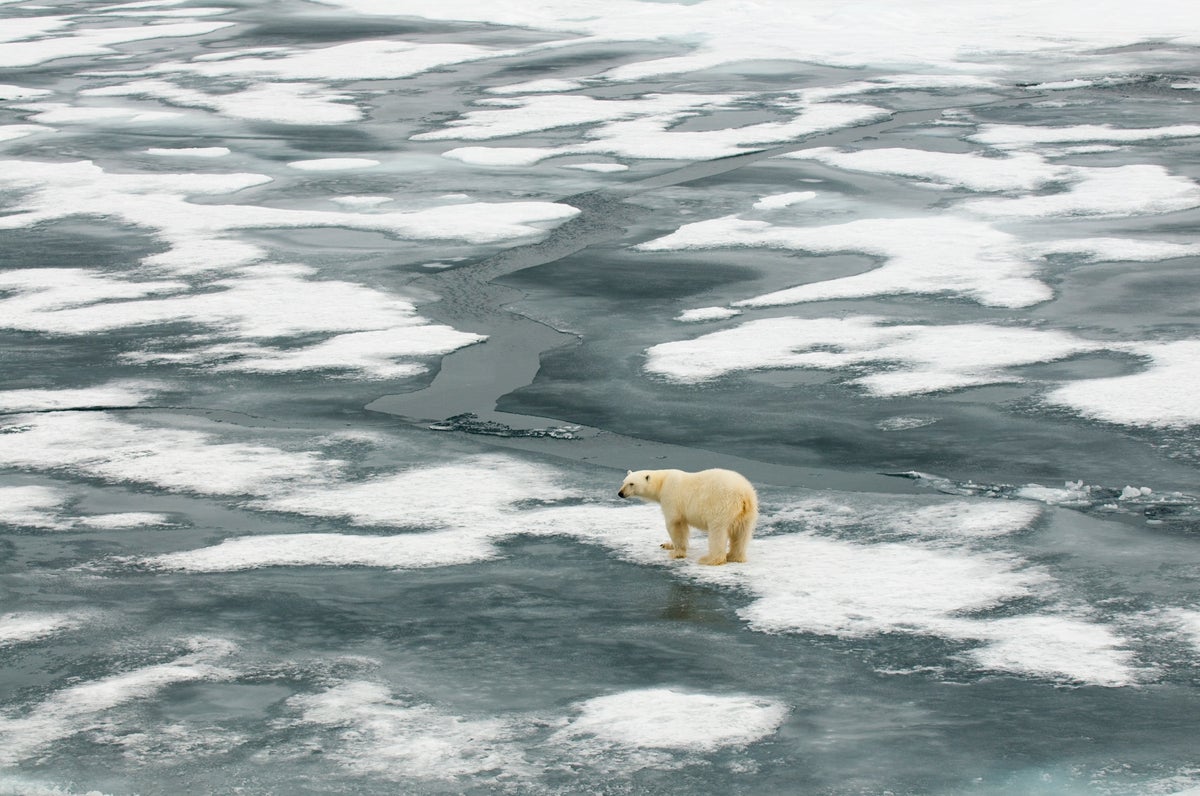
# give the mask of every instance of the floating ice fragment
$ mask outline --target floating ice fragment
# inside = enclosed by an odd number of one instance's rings
[[[191,157],[212,158],[223,157],[232,153],[229,148],[221,146],[214,147],[190,147],[168,148],[149,148],[145,150],[147,154],[166,157]]]
[[[726,319],[740,315],[741,311],[725,307],[704,307],[687,310],[683,312],[674,319],[678,321],[690,323],[695,322],[701,322]]]
[[[316,159],[292,161],[287,163],[290,168],[307,171],[328,171],[367,168],[380,165],[380,161],[366,158],[322,158]]]
[[[739,301],[734,306],[771,306],[831,299],[903,294],[945,294],[961,296],[989,306],[1020,307],[1032,305],[1053,297],[1049,287],[1036,278],[1036,269],[1020,252],[1020,240],[988,223],[950,214],[932,217],[866,219],[839,224],[812,227],[774,225],[761,221],[729,216],[684,225],[671,234],[634,247],[643,251],[665,251],[746,246],[811,252],[817,254],[856,252],[884,259],[878,268],[852,276],[806,284]]]
[[[219,660],[229,655],[235,647],[229,641],[195,638],[188,643],[192,651],[165,663],[143,667],[66,687],[55,692],[40,703],[32,706],[22,716],[0,716],[0,765],[13,765],[36,754],[48,744],[97,727],[106,712],[125,703],[149,697],[174,684],[210,680],[224,680],[233,677],[233,672],[216,664]]]
[[[93,615],[85,612],[81,613],[55,612],[51,613],[20,612],[0,615],[0,648],[39,641],[45,638],[80,627],[86,622],[94,619]]]
[[[144,403],[152,397],[169,388],[167,383],[135,380],[113,382],[98,387],[71,389],[25,389],[0,391],[0,412],[19,412],[108,407],[126,407]]]
[[[753,208],[762,210],[779,209],[810,200],[817,196],[816,192],[808,191],[803,192],[793,192],[771,195],[763,198],[755,202]]]
[[[985,384],[1020,382],[1022,378],[1006,372],[1006,368],[1055,360],[1100,347],[1063,332],[978,324],[937,326],[889,325],[884,319],[862,316],[846,318],[773,318],[750,322],[695,338],[655,345],[646,350],[645,370],[681,383],[703,382],[730,373],[756,369],[797,368],[829,370],[866,369],[869,373],[849,380],[880,396],[907,395],[958,389]]]
[[[60,518],[60,511],[70,497],[61,490],[45,486],[31,485],[0,487],[0,523],[11,525],[52,530],[63,530],[71,527],[71,521]]]
[[[979,132],[969,136],[970,140],[1002,148],[1018,148],[1047,143],[1086,142],[1092,141],[1107,142],[1132,142],[1174,138],[1200,137],[1200,125],[1186,124],[1149,128],[1119,128],[1109,124],[1099,125],[1080,125],[1056,127],[992,124],[981,125]]]
[[[520,728],[504,719],[470,719],[449,714],[433,706],[394,696],[386,685],[365,681],[349,681],[315,694],[298,695],[288,700],[287,705],[301,714],[286,725],[327,727],[338,731],[325,751],[337,763],[349,769],[388,779],[419,779],[459,781],[458,777],[500,772],[507,776],[534,774],[514,740]]]
[[[591,736],[599,741],[625,747],[707,752],[730,746],[744,746],[758,741],[774,733],[786,717],[787,707],[771,700],[739,695],[716,695],[685,692],[669,688],[650,688],[619,693],[590,699],[579,706],[579,714],[555,737],[564,740]]]
[[[451,149],[443,153],[443,157],[474,165],[493,166],[528,166],[560,153],[558,149],[552,148],[522,147],[497,147],[475,146]]]
[[[617,163],[591,162],[586,163],[570,163],[560,164],[560,167],[578,170],[602,173],[613,173],[626,171],[630,168],[626,165]]]

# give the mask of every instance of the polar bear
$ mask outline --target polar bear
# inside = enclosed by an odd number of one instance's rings
[[[663,544],[663,548],[671,551],[671,558],[686,558],[690,526],[708,532],[708,554],[699,559],[699,564],[720,565],[728,562],[744,562],[757,517],[757,495],[751,483],[739,473],[724,469],[710,469],[694,473],[675,469],[629,471],[618,493],[621,498],[637,497],[660,504],[671,541]]]

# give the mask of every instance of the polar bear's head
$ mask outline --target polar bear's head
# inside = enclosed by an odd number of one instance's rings
[[[628,471],[626,476],[618,493],[620,498],[641,497],[652,500],[652,478],[654,471],[646,470]]]

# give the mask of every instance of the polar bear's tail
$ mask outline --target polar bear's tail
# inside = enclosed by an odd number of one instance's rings
[[[756,501],[749,497],[743,497],[739,499],[741,504],[729,527],[730,546],[727,560],[733,562],[745,562],[747,558],[747,549],[751,539],[758,515]]]

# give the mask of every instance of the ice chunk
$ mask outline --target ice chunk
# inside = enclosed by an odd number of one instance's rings
[[[431,705],[396,697],[387,686],[367,681],[349,681],[315,694],[296,695],[287,704],[301,715],[284,723],[296,727],[326,727],[336,732],[325,751],[337,763],[351,770],[389,779],[418,779],[459,781],[459,777],[486,773],[529,776],[534,773],[514,739],[520,728],[504,719],[469,719],[447,713]]]
[[[1173,212],[1200,206],[1200,188],[1189,178],[1170,174],[1164,167],[1156,165],[1127,165],[1110,168],[1073,168],[1072,173],[1077,181],[1065,192],[1010,198],[979,199],[963,203],[965,208],[981,215],[1005,218],[1016,217],[1094,216],[1113,217]]]
[[[1101,347],[1063,332],[978,324],[938,326],[890,325],[881,318],[861,316],[844,318],[769,318],[710,333],[693,339],[658,344],[646,350],[645,370],[678,382],[695,383],[746,370],[784,368],[838,370],[851,368],[872,371],[849,380],[878,396],[907,395],[957,389],[985,384],[1022,381],[1018,376],[1006,372],[1006,368],[1059,359]]]
[[[28,389],[0,391],[0,412],[18,412],[108,407],[123,407],[141,404],[163,391],[169,389],[169,385],[159,382],[133,380],[129,381],[118,381],[96,387],[71,389]]]
[[[223,157],[232,153],[229,147],[217,146],[215,147],[188,147],[166,148],[149,148],[145,151],[149,154],[165,157],[191,157],[212,158]]]
[[[66,612],[43,613],[21,612],[0,615],[0,649],[10,646],[35,642],[54,635],[75,629],[96,618],[93,614],[85,612],[70,613]]]
[[[809,201],[817,196],[816,192],[808,191],[802,192],[791,192],[767,196],[755,202],[753,208],[762,210],[781,209],[799,203]]]
[[[1051,165],[1038,155],[1030,153],[1013,154],[1006,157],[985,157],[977,154],[936,152],[904,148],[884,148],[847,152],[829,148],[812,148],[781,156],[788,158],[817,160],[843,169],[906,176],[979,191],[1027,191],[1066,177],[1071,168]]]
[[[1179,428],[1200,425],[1200,404],[1195,400],[1200,387],[1200,342],[1191,340],[1133,343],[1113,347],[1147,358],[1150,365],[1145,371],[1124,376],[1083,380],[1063,385],[1049,392],[1044,398],[1050,404],[1070,407],[1088,417],[1111,423],[1140,427]]]
[[[50,487],[30,485],[0,487],[0,522],[9,525],[55,530],[63,530],[72,526],[71,521],[63,519],[59,514],[69,497],[64,491]]]
[[[380,161],[366,158],[322,158],[315,159],[292,161],[286,163],[290,168],[307,171],[327,171],[366,168],[380,165]]]
[[[593,698],[578,705],[578,715],[556,735],[560,739],[594,738],[599,741],[624,747],[709,752],[728,746],[743,746],[762,740],[775,732],[786,717],[787,708],[775,701],[742,695],[722,695],[686,692],[670,688],[647,688]]]
[[[674,319],[683,322],[701,322],[726,319],[740,315],[741,311],[723,307],[705,307],[686,310]]]
[[[815,254],[858,252],[884,259],[879,267],[866,273],[793,287],[737,302],[734,306],[772,306],[822,300],[898,294],[947,294],[961,296],[989,306],[1016,307],[1030,306],[1053,297],[1049,288],[1036,277],[1036,270],[1021,253],[1019,239],[984,222],[948,213],[933,217],[863,219],[839,224],[809,227],[773,225],[766,222],[727,216],[685,225],[671,234],[636,246],[645,252],[749,246],[811,252]]]
[[[981,126],[979,132],[969,136],[971,140],[1002,148],[1028,147],[1036,144],[1097,141],[1102,142],[1135,142],[1200,136],[1200,125],[1191,124],[1146,128],[1119,128],[1110,124],[1051,127],[1016,125],[990,124]]]
[[[231,671],[218,665],[218,661],[231,653],[235,646],[222,640],[195,639],[188,643],[192,651],[165,663],[147,666],[62,688],[26,711],[22,716],[0,716],[0,764],[13,765],[34,755],[51,743],[97,727],[106,711],[129,702],[150,697],[167,687],[178,683],[229,679],[234,675]]]

